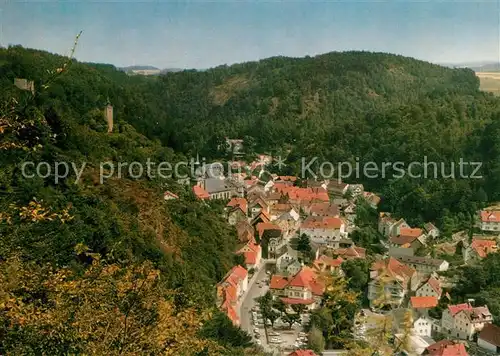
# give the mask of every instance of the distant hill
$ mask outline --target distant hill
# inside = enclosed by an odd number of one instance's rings
[[[453,63],[440,63],[440,65],[452,68],[469,68],[477,72],[495,72],[500,71],[500,61],[499,63],[487,61],[482,61],[484,62],[475,62]]]
[[[137,65],[133,66],[130,66],[118,68],[121,70],[126,72],[130,72],[140,70],[161,70],[158,68],[153,66],[145,65]]]

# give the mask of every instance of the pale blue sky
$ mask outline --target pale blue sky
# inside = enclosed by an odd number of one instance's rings
[[[499,61],[499,12],[498,1],[441,2],[433,1],[363,1],[325,1],[317,2],[295,1],[280,2],[260,1],[211,1],[182,2],[122,1],[117,2],[59,1],[20,2],[0,0],[0,45],[17,44],[64,54],[68,52],[79,29],[84,31],[75,55],[79,60],[109,63],[119,66],[146,64],[159,67],[200,68],[259,59],[279,55],[299,57],[339,50],[369,50],[396,53],[436,62]]]

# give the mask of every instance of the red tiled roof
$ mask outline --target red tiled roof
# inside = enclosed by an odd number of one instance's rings
[[[439,295],[441,295],[442,291],[441,286],[439,280],[436,279],[432,277],[430,278],[429,278],[427,282],[434,291]]]
[[[489,253],[496,252],[497,246],[497,244],[495,240],[478,239],[474,239],[471,244],[471,248],[475,250],[479,257],[483,258],[487,256]]]
[[[420,237],[423,233],[423,230],[419,228],[401,228],[400,231],[400,236],[408,237],[412,237],[416,238]]]
[[[386,271],[390,273],[394,274],[406,280],[412,277],[416,271],[412,268],[400,262],[392,257],[387,258],[387,259],[374,262],[372,265],[371,270],[376,271]]]
[[[301,225],[301,229],[340,229],[344,222],[339,218],[335,217],[317,217],[309,216]]]
[[[202,199],[209,199],[210,197],[210,195],[200,186],[196,185],[194,186],[193,187],[193,191],[197,198]]]
[[[450,340],[442,340],[427,347],[426,349],[429,355],[430,356],[468,356],[468,355],[463,344],[459,344],[454,342]]]
[[[252,264],[252,265],[257,263],[257,257],[261,249],[261,246],[254,243],[253,239],[246,245],[241,248],[238,252],[239,253],[243,254],[245,258],[245,264],[247,265]]]
[[[324,284],[318,280],[316,272],[312,269],[310,267],[304,266],[296,275],[292,277],[288,285],[294,287],[308,288],[314,295],[322,295],[324,291]]]
[[[397,236],[396,237],[392,237],[390,240],[391,243],[396,245],[403,246],[409,245],[418,238],[413,237],[409,237]]]
[[[273,275],[270,282],[270,289],[281,289],[285,288],[288,284],[288,281],[286,277],[281,276],[277,275]]]
[[[348,248],[343,248],[334,250],[334,253],[339,256],[346,258],[365,258],[366,256],[366,249],[359,247],[352,246]]]
[[[441,356],[468,356],[464,344],[454,344],[456,345],[451,345],[444,348],[442,354],[441,352]]]
[[[486,324],[483,329],[480,333],[478,337],[479,338],[489,343],[498,347],[500,347],[500,327],[493,324]]]
[[[422,297],[416,296],[412,296],[410,299],[411,304],[414,309],[432,308],[437,306],[438,304],[438,300],[436,297],[432,296],[420,296]]]
[[[310,214],[313,214],[321,216],[325,216],[338,217],[339,215],[339,210],[337,205],[327,202],[312,202],[309,206],[309,210]]]
[[[247,207],[248,209],[247,200],[244,198],[232,198],[228,203],[226,206],[229,207],[237,207],[239,206],[246,215],[247,212]]]
[[[300,304],[309,305],[313,303],[314,303],[314,299],[309,299],[291,298],[286,298],[284,297],[280,299],[286,304]]]
[[[499,222],[500,224],[500,211],[481,211],[480,213],[481,221],[484,222]]]
[[[451,315],[453,316],[459,312],[463,310],[472,310],[472,306],[468,303],[462,303],[464,304],[450,305],[448,306],[448,310],[449,310]]]
[[[318,259],[314,261],[314,264],[319,266],[323,265],[333,267],[339,267],[342,263],[344,260],[340,257],[339,257],[335,259],[328,256],[322,255],[318,258]]]
[[[169,191],[165,191],[164,193],[164,197],[172,197],[176,199],[178,199],[178,196],[175,194]]]

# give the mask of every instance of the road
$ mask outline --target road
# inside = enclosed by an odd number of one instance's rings
[[[240,327],[251,335],[253,335],[254,326],[252,325],[251,314],[250,312],[252,307],[256,305],[255,298],[264,295],[268,290],[268,286],[264,284],[264,285],[261,289],[256,283],[265,279],[266,279],[266,266],[262,264],[262,266],[257,273],[256,279],[255,281],[248,291],[241,305],[240,310],[240,318],[241,322]],[[261,331],[261,340],[264,347],[266,343],[264,332],[264,328]]]

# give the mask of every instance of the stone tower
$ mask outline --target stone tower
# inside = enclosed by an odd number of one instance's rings
[[[107,121],[108,129],[108,133],[112,133],[113,129],[113,107],[110,102],[108,97],[107,104],[105,110],[105,116]]]

